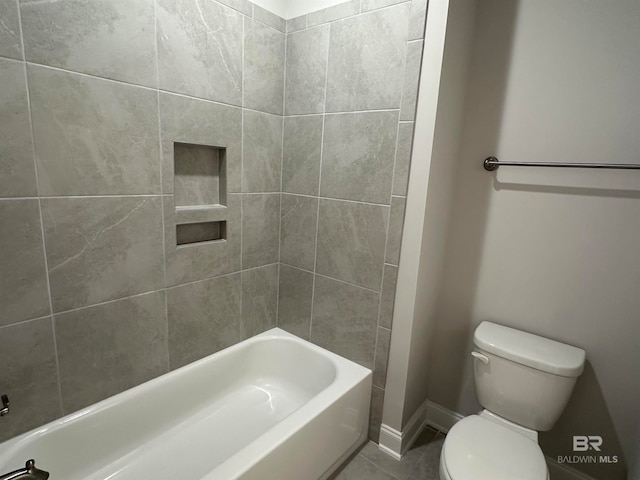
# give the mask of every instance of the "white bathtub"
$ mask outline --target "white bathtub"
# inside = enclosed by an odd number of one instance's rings
[[[8,441],[0,444],[0,474],[23,467],[26,460],[34,457],[37,467],[51,472],[50,480],[222,480],[239,479],[308,480],[325,478],[366,439],[371,387],[371,371],[279,329],[273,329],[267,332]]]

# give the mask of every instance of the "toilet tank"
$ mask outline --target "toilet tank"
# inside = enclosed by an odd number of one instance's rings
[[[483,322],[477,328],[474,335],[474,371],[476,392],[480,403],[485,409],[515,423],[537,431],[545,431],[551,429],[563,411],[570,397],[577,378],[583,371],[586,354],[584,350],[542,337],[490,322]]]

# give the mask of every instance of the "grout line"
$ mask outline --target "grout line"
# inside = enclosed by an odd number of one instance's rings
[[[42,197],[40,197],[40,181],[38,172],[36,146],[33,124],[33,115],[29,87],[29,83],[26,60],[23,65],[29,124],[29,132],[31,137],[32,147],[32,155],[36,186],[39,216],[41,232],[42,250],[45,270],[46,282],[49,304],[50,319],[55,360],[60,412],[64,416],[64,408],[62,394],[60,368],[56,331],[56,325],[52,299],[50,273],[48,263],[43,214],[42,207]],[[20,6],[19,2],[16,0],[17,5],[19,28],[22,55],[25,60],[26,55]]]
[[[0,326],[0,329],[9,326],[40,319],[79,311],[108,304],[139,297],[181,287],[226,277],[241,273],[259,269],[275,265],[277,265],[277,262],[267,264],[235,271],[223,274],[191,281],[169,286],[159,288],[144,292],[124,296],[92,304],[61,311],[57,311],[47,315],[42,316],[8,324],[9,325]]]
[[[242,105],[242,109],[240,112],[240,271],[244,263],[244,251],[242,241],[243,234],[244,207],[244,110],[244,84],[245,80],[244,49],[246,31],[245,26],[247,20],[244,16],[242,19],[242,79],[240,97],[240,102]],[[242,287],[240,290],[240,317],[242,320]],[[251,11],[253,15],[253,4],[251,4]],[[227,167],[227,173],[229,170]]]
[[[324,153],[324,141],[326,117],[327,92],[329,72],[330,49],[331,35],[331,27],[328,32],[325,73],[325,79],[323,101],[322,129],[321,136],[320,155],[319,174],[317,195],[318,195],[316,215],[316,224],[314,248],[314,261],[312,285],[311,307],[309,327],[309,338],[311,341],[312,335],[315,294],[316,277],[317,265],[318,249],[320,202],[320,197],[322,177],[322,169]]]
[[[274,195],[282,193],[279,191],[266,191],[264,192],[244,192],[243,195]]]
[[[0,201],[10,201],[33,200],[41,199],[46,200],[69,199],[120,198],[142,198],[171,197],[174,193],[159,193],[157,194],[123,194],[101,195],[68,195],[50,196],[10,197],[0,197]],[[374,206],[389,207],[390,204],[366,202],[362,201],[338,198],[304,194],[300,193],[290,192],[268,191],[270,192],[226,192],[230,195],[271,195],[282,194],[286,195],[320,199],[334,201],[351,203]],[[407,195],[392,195],[393,198],[399,198],[406,199]]]
[[[142,89],[155,92],[162,94],[172,95],[193,100],[196,100],[230,108],[245,109],[253,112],[280,117],[283,116],[271,112],[254,109],[210,99],[164,89],[157,87],[151,87],[115,79],[108,78],[86,73],[33,62],[25,61],[25,64],[45,69],[53,70],[62,73],[79,76],[102,81],[114,83],[130,87]],[[243,51],[244,49],[244,41],[243,43]],[[243,78],[244,80],[244,71]]]
[[[166,337],[166,363],[167,371],[171,371],[171,351],[169,347],[169,326],[168,303],[168,296],[166,291],[167,281],[167,240],[166,236],[165,211],[164,160],[164,155],[162,141],[162,122],[161,117],[160,94],[159,60],[158,37],[158,29],[157,0],[153,0],[154,6],[154,40],[156,68],[156,84],[158,88],[156,91],[157,97],[157,115],[159,152],[160,189],[163,195],[161,199],[161,217],[162,239],[163,273],[164,287],[163,291]]]
[[[321,196],[317,195],[311,195],[298,193],[282,192],[284,195],[297,196],[309,198],[314,198],[331,201],[351,203],[365,205],[383,207],[390,207],[390,204],[365,202],[354,200],[338,198]]]
[[[345,111],[327,112],[313,113],[284,115],[287,117],[307,117],[311,116],[332,115],[344,115],[355,114],[372,113],[376,113],[391,112],[400,111],[400,108],[392,108],[388,109],[377,109],[363,110]]]
[[[279,262],[283,265],[287,267],[296,269],[307,273],[313,274],[315,273],[311,270],[306,269],[298,266],[292,265],[288,263],[284,262]]]
[[[96,198],[153,198],[158,197],[169,196],[173,194],[168,194],[164,195],[160,193],[156,194],[118,194],[96,195],[67,195],[30,197],[10,197],[5,199],[18,200],[22,200],[38,198],[45,200],[66,199],[73,199]]]
[[[21,63],[21,64],[25,63],[24,59],[17,59],[15,58],[2,55],[0,55],[0,60],[12,62]],[[24,53],[23,51],[23,55],[24,57]],[[23,49],[21,50],[24,50],[24,46]]]
[[[243,15],[242,22],[242,35],[241,58],[241,103],[242,107],[241,114],[240,171],[241,176],[240,181],[240,217],[239,221],[240,239],[240,267],[241,271],[240,278],[240,325],[242,336],[244,338],[245,330],[243,305],[244,301],[243,294],[243,278],[242,269],[244,262],[243,239],[243,227],[244,213],[243,209],[244,201],[244,139],[245,133],[244,129],[245,107],[245,82],[246,78],[245,59],[246,27],[247,17]],[[253,4],[251,4],[252,18],[253,16]]]
[[[370,113],[396,111],[401,109],[374,109],[368,110],[346,111],[326,112],[305,114],[283,115],[267,111],[258,110],[244,106],[244,97],[241,105],[232,104],[179,92],[153,87],[143,85],[95,75],[32,62],[13,59],[8,59],[28,65],[56,71],[63,73],[85,77],[92,79],[119,84],[130,87],[137,88],[174,96],[210,103],[221,106],[232,108],[242,109],[256,113],[280,117],[299,117],[319,115],[342,115],[362,113]],[[244,81],[244,41],[243,43],[243,83]],[[244,96],[244,87],[243,89],[243,98]]]
[[[31,322],[42,321],[53,318],[53,314],[49,314],[47,315],[41,316],[24,320],[21,320],[4,325],[0,325],[0,332],[1,334],[4,329],[8,329],[12,327],[17,326],[23,325]]]
[[[61,311],[56,312],[52,315],[62,315],[92,308],[102,306],[121,301],[161,292],[167,289],[163,287],[157,289],[116,298],[107,300],[93,304],[83,306]]]
[[[297,266],[292,265],[285,262],[280,262],[282,265],[312,274],[316,276],[332,280],[347,285],[354,287],[374,293],[382,293],[373,289],[352,283],[336,278],[327,275],[316,273],[310,270]]]
[[[31,196],[33,197],[6,197],[0,198],[0,201],[16,201],[35,200],[39,200],[40,197],[36,196]]]
[[[394,4],[372,9],[363,12],[360,6],[358,13],[356,13],[331,20],[323,22],[310,26],[308,25],[308,21],[306,22],[306,26],[304,29],[312,28],[323,25],[331,24],[349,19],[360,16],[366,15],[374,12],[378,12],[384,10],[394,8],[404,4],[410,4],[412,0],[407,0]],[[327,8],[315,11],[310,12],[304,15],[308,18],[310,14],[321,12],[328,9],[333,7],[327,7]]]
[[[284,116],[286,109],[286,91],[287,67],[288,34],[285,34],[284,41],[284,52],[283,75],[283,91],[282,114],[282,122],[281,126],[282,130],[281,141],[280,164],[280,209],[279,220],[278,243],[278,268],[276,300],[276,326],[278,326],[279,320],[280,267],[282,238],[282,218],[283,188],[284,155],[284,149],[285,127]]]

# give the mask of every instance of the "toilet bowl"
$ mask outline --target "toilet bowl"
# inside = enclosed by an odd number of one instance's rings
[[[536,440],[499,423],[495,419],[486,418],[484,411],[478,415],[472,415],[455,425],[449,432],[441,454],[440,465],[440,480],[474,479],[479,480],[549,480],[548,472],[544,456]]]
[[[474,378],[478,399],[484,410],[478,414],[466,417],[451,428],[444,441],[440,462],[440,480],[549,480],[549,475],[543,453],[538,444],[538,431],[546,431],[552,427],[564,409],[578,377],[583,371],[586,355],[583,350],[548,339],[489,322],[483,322],[476,330],[474,336]]]

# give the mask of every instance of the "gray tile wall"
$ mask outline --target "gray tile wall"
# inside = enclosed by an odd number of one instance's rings
[[[212,0],[199,9],[196,0],[142,0],[132,9],[124,0],[99,0],[88,15],[83,1],[0,0],[0,119],[0,364],[10,366],[0,380],[0,392],[12,396],[12,412],[0,430],[1,441],[277,325],[375,370],[370,435],[377,440],[382,408],[400,241],[406,195],[426,0],[356,0],[286,21],[244,0]],[[228,217],[226,242],[176,248],[173,142],[225,147]]]
[[[287,21],[286,72],[280,246],[279,326],[374,370],[370,437],[377,441],[382,410],[408,177],[427,0],[352,0],[345,3]]]
[[[277,325],[280,207],[284,95],[285,21],[245,0],[137,0],[55,1],[0,0],[0,307],[0,391],[12,399],[11,413],[0,421],[0,442]],[[176,247],[173,142],[224,147],[227,176],[227,242]]]

